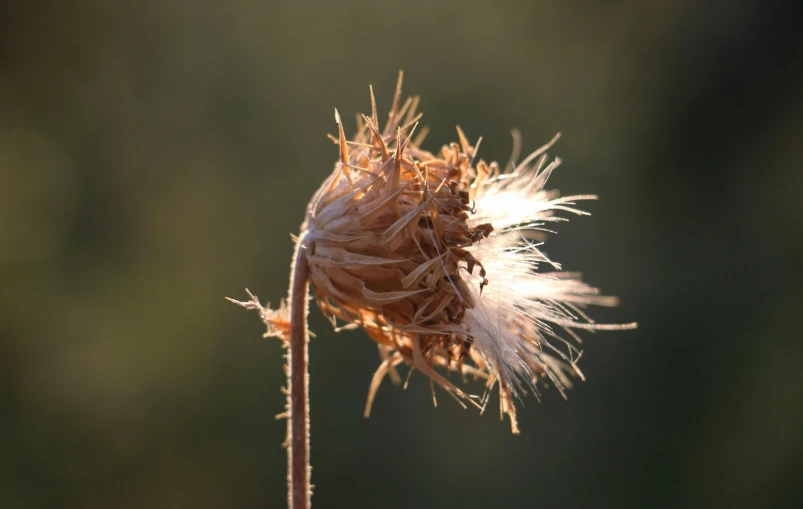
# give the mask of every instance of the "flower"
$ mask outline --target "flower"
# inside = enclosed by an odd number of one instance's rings
[[[537,394],[539,381],[553,384],[562,394],[581,373],[575,364],[581,353],[560,331],[577,341],[576,329],[624,329],[635,325],[597,325],[581,310],[588,304],[615,306],[616,298],[601,296],[598,290],[582,282],[577,273],[564,272],[539,249],[548,223],[564,220],[558,212],[584,215],[575,202],[596,197],[589,195],[559,197],[557,191],[544,190],[548,178],[560,162],[557,158],[548,164],[546,151],[558,137],[517,164],[513,161],[503,172],[497,164],[476,159],[478,142],[473,147],[458,126],[459,143],[451,143],[435,155],[420,148],[427,131],[416,133],[418,97],[401,102],[401,73],[387,123],[380,129],[375,100],[371,89],[372,115],[359,117],[357,135],[348,142],[337,111],[339,162],[311,200],[300,241],[306,246],[311,282],[320,309],[337,328],[339,320],[345,328],[362,327],[379,346],[382,361],[371,383],[366,410],[368,416],[378,386],[387,374],[398,380],[395,368],[404,362],[429,376],[434,390],[435,383],[459,400],[485,409],[490,389],[498,385],[501,413],[509,416],[513,433],[518,432],[514,399],[530,389]],[[486,392],[482,397],[470,396],[444,376],[438,369],[486,379]],[[558,349],[550,341],[564,344]]]

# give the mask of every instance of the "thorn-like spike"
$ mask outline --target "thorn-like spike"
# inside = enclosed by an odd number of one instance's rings
[[[371,112],[372,110],[371,119],[376,127],[379,125],[378,116],[375,97],[373,90],[372,85],[369,85],[369,89],[371,102]]]
[[[390,177],[388,180],[388,191],[391,192],[398,188],[401,178],[401,168],[403,149],[400,136],[401,135],[400,130],[397,130],[396,139],[396,151],[394,155],[394,159]]]
[[[402,147],[400,139],[400,131],[397,131],[396,150],[394,154],[392,164],[390,168],[390,174],[387,180],[387,186],[386,188],[388,193],[393,193],[400,187],[401,177]],[[399,199],[393,199],[390,203],[390,208],[397,217],[399,214]]]
[[[403,104],[393,116],[389,119],[388,123],[385,128],[385,134],[387,135],[399,126],[402,119],[410,107],[412,103],[412,98],[407,98]]]
[[[459,125],[457,125],[456,128],[462,151],[470,157],[472,148],[466,136],[463,131]]]
[[[385,162],[389,159],[389,155],[387,147],[382,136],[379,132],[377,126],[369,119],[363,115],[367,125],[374,135],[375,143],[379,148],[381,152],[382,161]]]
[[[342,124],[341,118],[336,108],[335,111],[335,119],[339,129],[340,160],[342,164],[341,171],[351,183],[351,178],[348,165],[349,165],[349,156],[347,142]]]
[[[402,132],[406,132],[410,127],[418,123],[418,122],[423,115],[423,114],[420,113],[412,117],[410,121],[403,124],[401,128]]]
[[[416,172],[419,181],[422,187],[423,192],[426,196],[427,188],[426,190],[427,180],[425,177],[425,172],[427,172],[427,168],[423,168],[423,172],[419,161],[415,161],[413,166]]]
[[[398,109],[402,91],[403,74],[403,70],[400,70],[398,75],[396,87],[392,104],[389,114],[389,122],[395,116]]]
[[[338,125],[339,133],[340,155],[341,162],[345,165],[349,163],[347,143],[339,112],[335,108],[335,120]]]
[[[452,142],[449,146],[451,150],[450,157],[450,163],[455,166],[459,164],[460,158],[460,146],[456,143]]]
[[[357,113],[355,117],[357,127],[357,131],[358,133],[365,129],[365,124],[364,119],[363,119],[361,114]]]
[[[412,103],[402,124],[409,124],[412,122],[414,122],[413,117],[415,117],[417,108],[420,102],[420,96],[412,96]]]
[[[412,127],[411,131],[410,132],[402,145],[401,151],[402,153],[404,152],[411,141],[412,138],[418,125],[417,121]],[[403,131],[400,128],[399,132]]]
[[[419,131],[417,136],[412,140],[412,147],[420,147],[429,132],[429,127],[425,126]]]
[[[469,167],[472,167],[473,165],[483,138],[480,136],[478,140],[474,146],[472,148],[472,153],[470,156],[471,158],[469,162]]]

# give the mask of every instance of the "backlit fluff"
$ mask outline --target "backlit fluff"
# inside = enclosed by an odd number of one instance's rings
[[[451,143],[435,155],[420,148],[426,130],[416,132],[418,97],[401,102],[401,75],[389,116],[381,128],[372,92],[372,115],[359,117],[357,135],[348,142],[337,112],[339,161],[310,203],[301,241],[306,245],[312,285],[321,311],[337,326],[361,327],[378,343],[382,360],[370,386],[366,412],[368,416],[378,386],[386,374],[398,380],[395,368],[403,362],[428,375],[431,380],[459,400],[484,408],[489,390],[481,397],[470,396],[443,375],[446,370],[486,379],[486,388],[499,387],[501,413],[509,415],[513,432],[518,432],[513,398],[529,390],[537,393],[538,381],[553,385],[563,393],[574,376],[583,377],[575,365],[580,353],[570,340],[576,338],[573,329],[605,329],[631,327],[594,324],[580,309],[589,304],[616,305],[616,298],[600,296],[598,290],[583,283],[578,274],[563,272],[538,249],[548,224],[562,219],[557,213],[585,214],[574,207],[577,200],[595,198],[587,195],[560,198],[557,192],[543,189],[558,160],[546,164],[546,150],[554,141],[502,172],[497,164],[476,160],[476,151],[458,127],[459,143]]]

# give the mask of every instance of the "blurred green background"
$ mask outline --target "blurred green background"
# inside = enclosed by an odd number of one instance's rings
[[[522,130],[525,150],[534,150],[560,130],[564,136],[553,151],[566,162],[550,182],[564,193],[599,193],[601,200],[586,204],[593,217],[572,219],[548,245],[548,254],[623,302],[619,308],[591,311],[600,322],[641,322],[636,332],[585,334],[583,369],[588,378],[563,401],[551,390],[540,405],[530,396],[520,412],[521,436],[512,436],[492,406],[486,416],[462,409],[442,393],[439,408],[432,408],[427,380],[416,373],[407,392],[385,382],[368,421],[361,417],[369,382],[379,360],[373,344],[362,331],[334,334],[315,307],[311,320],[312,457],[315,507],[403,508],[670,507],[801,507],[803,500],[803,206],[803,35],[800,2],[475,2],[375,1],[303,2],[166,0],[133,2],[16,0],[0,4],[0,508],[260,508],[285,506],[284,422],[273,419],[283,408],[281,347],[276,339],[262,340],[258,318],[224,301],[223,296],[244,298],[244,286],[276,305],[286,292],[292,244],[309,197],[332,168],[338,150],[324,135],[336,131],[332,109],[337,106],[352,133],[355,113],[369,111],[368,84],[373,83],[383,116],[390,104],[397,71],[405,69],[405,91],[421,95],[430,150],[452,140],[458,123],[472,139],[483,135],[482,157],[506,162],[511,149],[510,127]]]

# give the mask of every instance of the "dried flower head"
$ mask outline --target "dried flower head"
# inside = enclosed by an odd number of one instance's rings
[[[347,327],[362,327],[378,344],[383,359],[370,386],[366,415],[370,412],[374,395],[385,374],[398,379],[395,367],[404,362],[429,376],[430,380],[458,399],[485,408],[489,390],[480,398],[469,396],[436,369],[485,378],[487,390],[498,385],[502,412],[510,417],[513,433],[518,432],[513,398],[530,389],[537,394],[538,382],[552,383],[563,395],[573,376],[583,377],[575,363],[581,354],[575,345],[559,335],[561,331],[577,341],[574,329],[622,329],[636,325],[597,325],[580,310],[588,304],[615,306],[616,298],[600,296],[598,290],[582,282],[577,273],[561,272],[558,264],[548,259],[539,249],[546,223],[564,220],[555,213],[586,214],[575,207],[575,201],[595,198],[589,195],[562,197],[543,188],[559,160],[547,163],[546,151],[557,138],[516,164],[516,154],[503,172],[495,162],[475,161],[478,143],[472,146],[458,126],[459,143],[451,143],[435,155],[420,148],[426,130],[416,133],[418,97],[409,98],[401,105],[401,74],[388,119],[380,128],[374,96],[371,90],[372,116],[359,116],[357,135],[348,142],[337,111],[339,160],[310,203],[301,241],[306,245],[311,281],[320,308],[336,327],[338,319]],[[563,343],[563,348],[555,348],[549,340]]]

